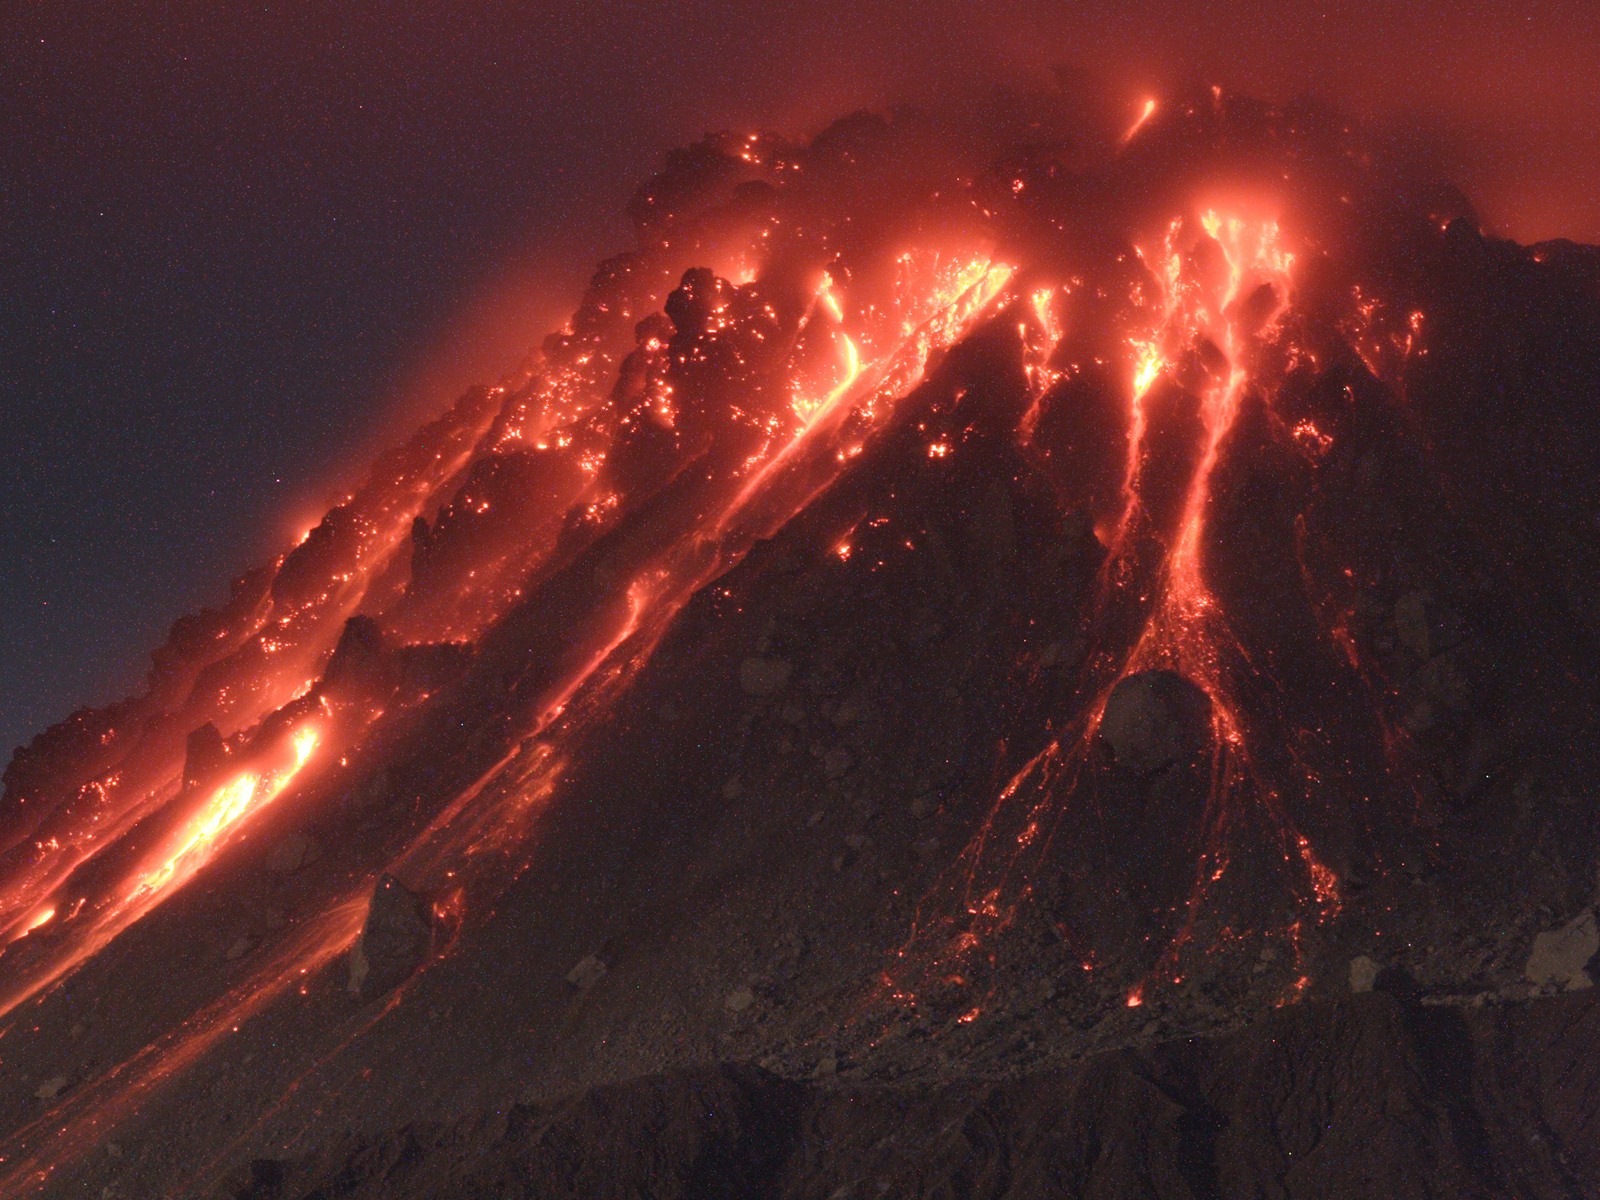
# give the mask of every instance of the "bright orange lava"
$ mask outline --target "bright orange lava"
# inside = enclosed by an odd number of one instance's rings
[[[219,839],[241,819],[269,804],[291,784],[310,758],[319,738],[316,729],[308,726],[296,731],[291,737],[292,761],[278,770],[242,773],[216,790],[210,800],[175,840],[176,844],[163,851],[164,859],[138,881],[128,900],[141,901],[188,879],[214,852]]]
[[[1120,681],[1138,673],[1162,668],[1182,675],[1204,692],[1211,704],[1214,756],[1205,813],[1206,843],[1187,905],[1191,921],[1207,893],[1225,874],[1228,860],[1224,831],[1243,806],[1256,806],[1277,831],[1284,859],[1298,864],[1298,892],[1324,916],[1339,908],[1339,881],[1293,824],[1282,803],[1282,788],[1311,786],[1305,781],[1276,782],[1261,776],[1251,751],[1251,726],[1236,696],[1229,672],[1247,660],[1206,577],[1206,537],[1216,469],[1254,381],[1255,359],[1274,338],[1291,301],[1294,258],[1274,217],[1205,207],[1193,216],[1170,221],[1155,246],[1139,253],[1150,274],[1142,309],[1147,322],[1127,339],[1132,364],[1122,513],[1109,532],[1098,606],[1129,601],[1123,593],[1134,581],[1146,608],[1129,647],[1117,658],[1071,728],[1020,767],[995,799],[990,815],[947,877],[969,921],[953,926],[941,914],[952,902],[930,897],[932,921],[924,928],[921,918],[902,957],[917,971],[939,972],[990,953],[990,939],[1012,923],[1059,831],[1091,751],[1111,693]],[[1152,403],[1174,391],[1188,392],[1197,402],[1198,436],[1178,506],[1163,529],[1145,508],[1152,454]],[[1171,958],[1188,936],[1180,931],[1150,979],[1172,975]],[[1145,1003],[1144,984],[1126,995],[1128,1008]],[[895,993],[916,997],[910,979],[895,978]],[[997,837],[1002,821],[1011,835]]]
[[[1145,100],[1141,108],[1140,114],[1122,136],[1121,145],[1125,146],[1130,143],[1156,112],[1158,105],[1157,100],[1152,97]]]

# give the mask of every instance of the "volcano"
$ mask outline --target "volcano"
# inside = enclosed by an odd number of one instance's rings
[[[724,132],[674,154],[628,205],[638,246],[603,263],[571,319],[498,385],[473,390],[390,452],[292,548],[234,581],[225,604],[178,620],[137,697],[73,715],[14,754],[0,809],[0,1192],[8,1196],[425,1197],[1591,1196],[1600,1193],[1600,1014],[1594,1003],[1600,457],[1600,248],[1487,237],[1465,197],[1318,105],[1277,106],[1209,89],[1149,103],[1119,137],[1090,137],[1044,100],[979,128],[913,111],[846,116],[809,142]]]

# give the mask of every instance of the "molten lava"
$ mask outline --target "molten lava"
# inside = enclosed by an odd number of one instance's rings
[[[221,837],[238,821],[272,801],[290,785],[309,759],[319,737],[313,727],[297,730],[291,739],[292,761],[274,770],[244,772],[219,788],[189,825],[179,832],[175,846],[170,845],[161,852],[165,857],[158,865],[140,879],[128,901],[146,900],[192,876],[212,853]]]
[[[1156,112],[1158,105],[1157,99],[1151,97],[1144,101],[1138,116],[1121,138],[1121,145],[1125,146],[1134,139],[1145,126]]]
[[[1144,957],[1116,994],[1133,1009],[1182,976],[1182,955],[1207,951],[1197,932],[1250,862],[1253,936],[1290,945],[1341,907],[1341,771],[1396,753],[1393,724],[1309,720],[1286,697],[1378,691],[1372,666],[1349,632],[1341,580],[1297,526],[1295,604],[1318,617],[1312,647],[1291,658],[1227,558],[1259,462],[1312,473],[1336,453],[1350,401],[1306,400],[1363,362],[1374,387],[1426,354],[1421,313],[1401,298],[1387,306],[1327,266],[1347,235],[1353,183],[1327,201],[1328,181],[1369,170],[1357,146],[1218,97],[1144,108],[1086,164],[1031,142],[997,164],[897,150],[910,133],[859,118],[808,147],[757,135],[719,135],[663,171],[632,203],[641,245],[601,265],[581,306],[526,370],[472,394],[376,465],[371,477],[270,565],[237,581],[227,606],[177,623],[142,698],[65,722],[12,765],[0,838],[0,1038],[23,1037],[30,1006],[124,950],[145,922],[183,928],[185,884],[253,869],[287,828],[319,811],[386,814],[366,842],[338,847],[313,912],[260,951],[249,936],[169,1025],[12,1138],[0,1184],[7,1192],[48,1179],[244,1022],[281,1018],[359,935],[375,877],[392,875],[431,897],[439,937],[419,971],[465,944],[532,860],[536,830],[631,689],[684,621],[743,609],[730,581],[765,541],[802,527],[831,567],[866,575],[951,540],[892,521],[906,495],[981,511],[988,495],[1027,476],[1056,527],[1084,530],[1073,553],[1096,555],[1092,593],[1058,622],[1068,634],[1023,653],[977,831],[929,892],[879,998],[911,1010],[930,989],[960,992],[956,1025],[982,1025],[981,966],[1029,904],[1050,902],[1052,926],[1094,967],[1094,889],[1137,896]],[[981,563],[1019,542],[1006,517],[963,548]],[[403,1004],[407,983],[329,1056]],[[1007,478],[967,478],[968,462],[1003,464]],[[779,688],[786,676],[742,681],[752,696]],[[1004,593],[1007,580],[958,580]]]

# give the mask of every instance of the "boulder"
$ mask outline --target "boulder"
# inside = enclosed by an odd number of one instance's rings
[[[1597,926],[1595,910],[1591,908],[1583,912],[1563,926],[1537,935],[1525,970],[1525,978],[1537,987],[1558,986],[1568,991],[1592,986],[1593,980],[1587,968],[1600,950],[1600,930]]]
[[[1414,976],[1402,966],[1380,963],[1368,956],[1357,956],[1351,960],[1349,967],[1350,992],[1357,994],[1375,992],[1384,993],[1404,1003],[1416,1003],[1423,998],[1423,988]]]
[[[1382,967],[1368,955],[1354,957],[1349,964],[1349,983],[1351,992],[1359,994],[1372,992],[1381,973]]]
[[[57,1098],[68,1088],[70,1081],[66,1075],[58,1075],[52,1077],[44,1082],[36,1089],[34,1094],[37,1099],[48,1101]]]
[[[348,618],[318,687],[321,694],[335,704],[371,703],[390,693],[397,683],[398,665],[377,622],[371,617],[360,615]]]
[[[1150,670],[1129,675],[1116,684],[1108,700],[1100,723],[1099,736],[1110,750],[1117,764],[1141,776],[1151,775],[1173,765],[1194,761],[1205,749],[1211,740],[1211,703],[1204,692],[1185,677],[1169,670]]]
[[[1394,621],[1397,639],[1417,662],[1426,662],[1461,643],[1466,636],[1464,623],[1460,615],[1437,602],[1432,595],[1424,591],[1411,591],[1400,596],[1395,604]]]
[[[1408,732],[1419,737],[1460,726],[1481,702],[1478,692],[1468,671],[1463,648],[1439,653],[1423,665],[1411,679],[1404,693],[1412,702],[1402,721]]]
[[[303,833],[291,833],[270,846],[263,862],[267,870],[276,874],[291,874],[321,857],[321,849],[313,839]]]
[[[588,992],[607,975],[609,967],[596,955],[590,954],[583,959],[565,976],[567,984],[582,992]]]
[[[224,957],[228,961],[236,961],[248,955],[258,944],[258,939],[248,934],[244,934],[235,939],[226,952]]]
[[[384,874],[376,882],[363,929],[349,955],[348,992],[365,1001],[389,992],[409,978],[427,959],[432,949],[433,935],[433,916],[431,906],[425,897],[408,889],[391,875]]]

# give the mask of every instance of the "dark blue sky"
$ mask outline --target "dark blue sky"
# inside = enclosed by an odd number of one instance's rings
[[[466,386],[508,369],[572,303],[592,261],[627,244],[622,204],[667,148],[710,128],[764,124],[802,133],[856,105],[956,93],[986,80],[1041,80],[1049,63],[1076,62],[1115,109],[1179,73],[1278,96],[1307,88],[1443,146],[1490,217],[1526,237],[1563,233],[1600,241],[1600,20],[1587,3],[1525,4],[1506,17],[1473,5],[1223,4],[924,3],[436,4],[55,3],[12,5],[0,44],[0,754],[78,704],[112,699],[137,687],[148,651],[178,613],[224,597],[228,578],[271,554],[375,450]]]

